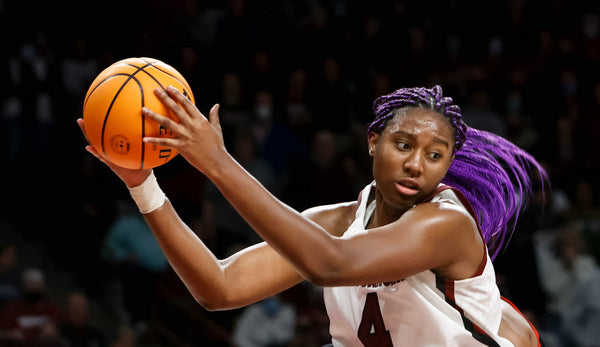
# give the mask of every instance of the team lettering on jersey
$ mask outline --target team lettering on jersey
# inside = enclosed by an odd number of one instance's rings
[[[361,285],[361,287],[368,288],[375,288],[385,286],[391,286],[403,281],[405,280],[403,279],[399,279],[401,280],[391,281],[389,282],[375,283],[363,285]]]

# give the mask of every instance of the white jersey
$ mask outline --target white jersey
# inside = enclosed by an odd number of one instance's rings
[[[437,275],[430,270],[390,283],[380,283],[364,286],[328,287],[324,288],[324,300],[330,320],[330,331],[333,346],[457,346],[512,346],[511,342],[498,335],[503,309],[506,309],[497,287],[493,265],[486,251],[478,272],[473,277],[462,280],[448,280]],[[375,208],[374,193],[374,185],[368,185],[361,194],[355,220],[342,237],[369,232],[365,229],[369,219]],[[455,192],[447,186],[440,185],[430,202],[457,205],[469,212],[470,206],[465,200],[466,207]]]

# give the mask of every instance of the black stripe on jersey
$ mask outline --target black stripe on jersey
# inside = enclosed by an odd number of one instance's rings
[[[437,289],[443,294],[446,302],[460,313],[465,329],[470,332],[473,337],[484,345],[492,347],[500,347],[500,345],[495,341],[482,329],[468,318],[465,315],[463,309],[458,306],[455,301],[454,288],[454,281],[444,279],[443,277],[436,275],[435,277]]]

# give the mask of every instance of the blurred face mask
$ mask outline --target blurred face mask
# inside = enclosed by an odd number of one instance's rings
[[[280,304],[279,301],[273,298],[267,298],[269,299],[265,299],[262,303],[262,307],[266,314],[270,317],[276,315],[280,308]]]
[[[254,111],[257,116],[259,120],[268,120],[272,118],[273,111],[271,106],[267,105],[257,105]]]

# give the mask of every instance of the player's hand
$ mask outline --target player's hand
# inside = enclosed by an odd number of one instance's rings
[[[86,145],[85,149],[99,160],[108,166],[128,187],[134,187],[140,185],[151,173],[152,169],[129,169],[118,166],[113,163],[109,161],[102,155],[98,152],[96,148],[90,145]],[[82,118],[78,118],[77,123],[87,141],[87,136],[85,132],[84,121]]]
[[[176,150],[191,164],[203,173],[208,174],[211,169],[218,167],[220,161],[228,156],[224,143],[223,137],[218,115],[219,105],[215,104],[210,110],[208,119],[202,114],[194,104],[177,89],[169,86],[166,92],[158,87],[154,93],[161,101],[178,119],[178,123],[147,108],[142,109],[143,114],[173,132],[175,138],[165,138],[145,137],[144,142],[172,148]]]

